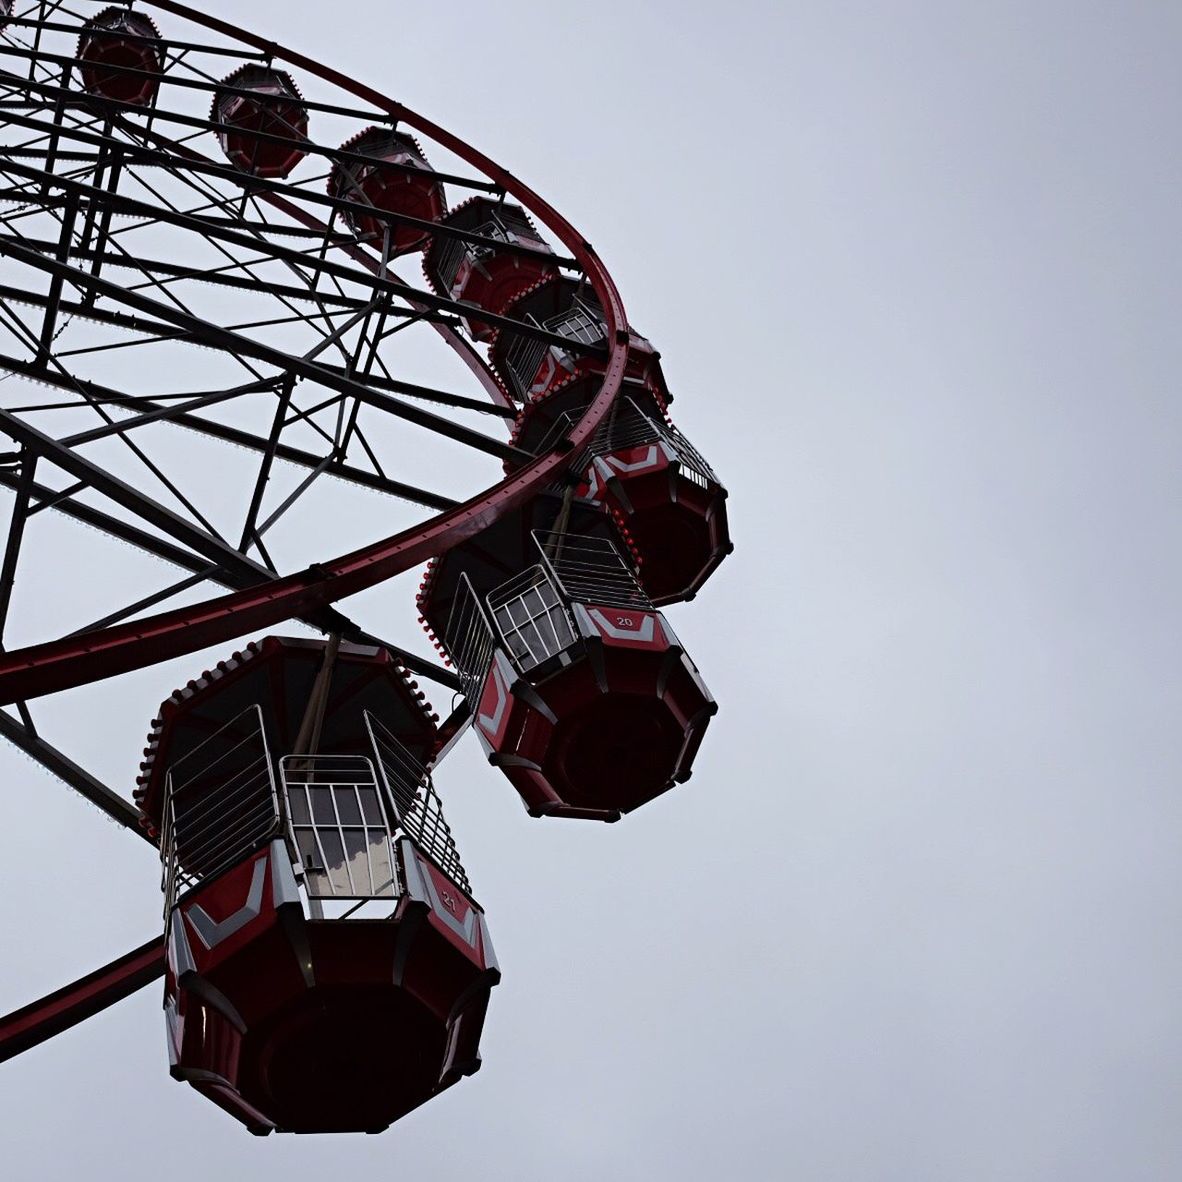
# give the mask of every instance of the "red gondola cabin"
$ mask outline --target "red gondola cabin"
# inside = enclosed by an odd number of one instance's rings
[[[463,239],[436,234],[424,256],[424,276],[438,294],[498,315],[520,294],[556,271],[551,251],[521,206],[476,196],[458,206],[440,219],[440,224],[480,236],[476,239]],[[463,316],[464,326],[474,339],[487,342],[495,335],[492,327],[473,316]]]
[[[646,594],[658,605],[691,599],[732,547],[726,515],[726,491],[705,458],[675,426],[649,384],[629,379],[624,382],[617,403],[585,448],[575,458],[573,469],[581,479],[577,494],[604,506],[623,528],[640,559],[638,574]],[[521,408],[512,442],[529,453],[542,454],[571,430],[599,389],[599,376],[575,373]]]
[[[165,701],[155,725],[137,795],[149,826],[158,831],[164,870],[167,959],[165,1007],[172,1072],[256,1132],[378,1131],[479,1067],[478,1045],[490,988],[500,978],[483,915],[475,902],[425,766],[439,740],[432,718],[400,668],[383,649],[269,637],[218,666]]]
[[[115,101],[142,106],[149,106],[156,97],[164,60],[159,40],[160,34],[153,21],[145,14],[113,5],[101,11],[87,21],[78,42],[77,55],[83,88],[91,95]]]
[[[356,234],[372,239],[380,249],[389,231],[389,254],[395,255],[424,248],[431,235],[426,227],[397,221],[397,217],[414,218],[421,222],[435,221],[445,215],[446,201],[443,186],[435,179],[418,141],[408,134],[381,127],[370,127],[341,146],[342,157],[334,163],[328,179],[328,194],[334,198],[350,203],[343,211],[344,220]]]
[[[216,128],[219,141],[228,160],[241,171],[266,179],[285,179],[305,156],[309,122],[307,110],[296,84],[287,72],[260,65],[247,64],[240,67],[224,78],[215,92],[210,117]]]
[[[606,517],[592,505],[555,513],[552,499],[544,497],[443,556],[431,566],[420,593],[420,611],[462,677],[476,732],[490,757],[517,789],[531,815],[615,820],[689,777],[694,757],[716,705],[670,626],[644,593]],[[552,522],[566,511],[568,529],[530,528],[538,520]]]

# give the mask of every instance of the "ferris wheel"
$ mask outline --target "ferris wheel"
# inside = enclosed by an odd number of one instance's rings
[[[0,1021],[0,1059],[20,1053],[163,976],[171,1071],[255,1132],[378,1130],[474,1070],[490,991],[500,978],[490,936],[435,790],[431,772],[469,729],[534,816],[613,821],[686,778],[716,704],[660,607],[691,599],[730,549],[724,486],[674,422],[658,352],[629,323],[615,283],[589,241],[518,178],[445,129],[314,60],[171,0],[125,6],[0,0],[0,481],[9,510],[0,586],[0,734],[161,851],[165,934]],[[163,698],[130,799],[78,765],[54,706],[64,695],[223,645],[224,658]],[[414,655],[414,639],[344,613],[339,602],[423,567],[415,609],[439,659]],[[70,577],[40,539],[50,522],[87,526],[100,557],[86,577]],[[305,1086],[315,1072],[332,1073],[331,1095]],[[270,633],[296,621],[303,635]]]

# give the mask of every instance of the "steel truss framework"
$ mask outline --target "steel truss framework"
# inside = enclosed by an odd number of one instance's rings
[[[400,104],[300,54],[171,0],[142,4],[164,31],[158,93],[148,107],[96,98],[81,89],[74,51],[81,28],[102,3],[18,0],[0,32],[0,372],[0,478],[10,510],[0,571],[0,706],[0,733],[121,824],[142,835],[134,806],[71,758],[39,700],[289,621],[391,649],[408,668],[454,690],[457,676],[371,632],[333,606],[459,542],[558,478],[602,422],[617,395],[628,356],[627,321],[617,290],[590,243],[526,185],[466,143]],[[456,162],[434,178],[459,192],[522,203],[560,247],[551,260],[592,289],[607,321],[607,346],[582,346],[530,324],[482,311],[483,322],[603,359],[603,384],[583,417],[544,455],[529,457],[505,441],[515,405],[460,327],[465,307],[399,275],[388,242],[352,233],[347,214],[373,208],[327,194],[324,179],[333,165],[367,159],[339,146],[360,128],[377,125],[422,136],[430,156]],[[176,569],[178,577],[146,593],[142,586],[95,617],[62,621],[52,639],[30,644],[13,605],[32,576],[26,555],[42,520],[77,522]],[[316,92],[304,103],[313,123],[302,166],[292,180],[266,180],[238,171],[219,154],[208,112],[218,80],[240,63],[281,64]],[[326,548],[284,571],[268,544],[302,512],[324,477],[397,499],[414,518],[405,528],[341,556]],[[0,1059],[7,1058],[88,1016],[161,974],[159,939],[0,1021]],[[220,525],[177,470],[175,444],[159,445],[161,427],[229,445],[247,491],[234,529]],[[463,363],[466,380],[453,388],[407,380],[399,368],[402,343],[424,332],[437,335]],[[402,458],[425,449],[438,454],[438,474],[484,462],[490,483],[475,495],[446,484],[431,488],[399,471]],[[474,244],[494,242],[468,230],[382,214],[391,227],[406,224]],[[301,473],[293,487],[275,492],[279,469]],[[498,479],[503,461],[523,462],[510,478]],[[496,249],[530,254],[532,249],[495,240]],[[161,375],[176,375],[174,389],[159,389]]]

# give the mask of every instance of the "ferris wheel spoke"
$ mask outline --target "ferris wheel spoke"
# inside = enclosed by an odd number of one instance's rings
[[[64,444],[47,436],[5,412],[0,412],[0,429],[22,441],[24,460],[19,478],[0,470],[0,480],[18,493],[12,520],[0,583],[3,606],[2,629],[27,519],[40,508],[50,506],[189,570],[193,577],[161,593],[119,609],[81,631],[99,631],[202,582],[213,582],[238,590],[264,584],[275,574],[274,568],[260,566],[241,549],[235,550],[216,537],[203,532],[70,451]],[[92,487],[189,548],[182,550],[89,506],[71,500],[80,487]],[[316,627],[358,637],[367,636],[354,623],[335,609],[316,607],[304,617]],[[38,484],[33,477],[38,456],[80,478],[80,483],[64,491]],[[368,638],[396,653],[407,667],[450,685],[452,680],[444,671],[390,643]],[[295,502],[292,496],[262,526],[250,529],[255,541]],[[343,466],[321,461],[311,475],[334,471]],[[305,490],[310,478],[296,493]],[[30,505],[34,496],[40,505]],[[272,458],[281,451],[275,446]],[[375,480],[380,485],[395,483]]]
[[[191,281],[251,291],[263,290],[277,298],[314,302],[355,312],[370,305],[373,299],[310,290],[308,285],[283,284],[263,279],[248,269],[269,261],[264,255],[250,261],[232,258],[220,265],[204,268],[185,266],[164,260],[126,254],[112,254],[99,244],[72,246],[69,254],[77,260],[91,262],[101,261],[104,266],[123,270],[142,269],[150,273],[159,285]],[[59,247],[56,241],[14,233],[9,236],[14,240],[43,253],[51,253]],[[399,316],[410,316],[419,314],[407,309],[391,307],[388,314]],[[151,279],[127,286],[133,291],[153,284]],[[0,213],[0,222],[8,223],[10,219]],[[231,274],[235,271],[246,271],[245,275]]]
[[[121,193],[111,193],[80,181],[56,175],[49,176],[34,168],[12,161],[6,167],[14,175],[36,181],[42,181],[61,191],[66,199],[72,197],[109,204],[116,211],[136,213],[156,222],[164,222],[193,231],[207,238],[252,249],[258,248],[258,240],[251,235],[180,211],[159,208]],[[494,327],[507,328],[520,335],[582,355],[604,358],[607,352],[602,345],[579,341],[528,322],[484,311],[480,320]],[[384,274],[375,274],[370,282],[374,290],[404,298],[431,311],[460,315],[471,310],[462,303],[393,279]],[[354,268],[333,259],[320,258],[276,244],[270,244],[268,249],[273,259],[313,269],[325,275],[356,283],[359,278]]]
[[[311,421],[311,416],[316,414],[330,407],[339,407],[343,401],[342,395],[336,393],[308,407],[295,409],[283,419],[282,430],[301,422],[305,422],[324,437],[326,441],[334,446],[338,446],[338,441],[317,424]]]
[[[19,476],[8,469],[0,468],[0,484],[21,495],[21,486],[28,483],[24,504],[18,503],[18,537],[6,548],[5,567],[15,574],[25,522],[41,509],[49,508],[118,539],[209,582],[235,591],[263,585],[271,576],[240,550],[236,560],[213,564],[206,558],[82,502],[73,501],[70,496],[86,485],[78,484],[63,492],[39,483],[32,477],[37,455],[30,453]],[[458,678],[447,670],[392,643],[367,633],[336,608],[322,607],[303,613],[304,622],[326,633],[336,632],[358,641],[387,648],[410,670],[454,689],[459,685]]]
[[[81,273],[67,264],[44,256],[12,241],[0,239],[0,252],[50,275],[60,275],[82,290],[90,290],[186,331],[196,339],[239,356],[248,356],[281,370],[367,402],[378,402],[391,414],[498,458],[524,463],[533,457],[529,453],[467,427],[389,396],[376,394],[362,383],[290,354],[234,331],[198,318],[178,308],[174,308],[138,293],[130,292],[108,281]]]
[[[286,266],[304,282],[302,288],[278,284],[259,274],[254,269],[272,261],[261,239],[254,249],[260,252],[256,259],[240,259],[218,240],[206,237],[208,243],[227,263],[220,267],[197,272],[189,277],[208,282],[218,282],[225,270],[241,270],[240,284],[255,290],[261,287],[286,307],[292,314],[327,337],[332,335],[331,329],[318,326],[293,305],[292,299],[310,300],[316,304],[327,321],[330,315],[325,308],[333,299],[317,291],[315,284],[302,269],[289,261]],[[188,216],[197,216],[211,209],[228,210],[234,199],[213,192],[211,199],[195,207],[181,208],[158,189],[148,183],[133,169],[128,172],[165,207]],[[353,308],[364,307],[364,302],[346,298],[342,289],[335,300]],[[181,178],[207,195],[211,194],[208,186],[195,185],[193,176],[183,173]],[[160,286],[173,280],[157,281]],[[136,285],[135,290],[147,285]]]
[[[45,162],[50,158],[47,149],[36,148],[29,145],[24,145],[17,147],[5,147],[3,155],[7,158],[34,160]],[[84,169],[75,170],[83,175],[94,170],[92,167],[98,158],[88,153],[72,153],[59,151],[56,155],[57,161],[67,161],[87,165]]]
[[[58,462],[58,466],[83,480],[93,483],[83,472],[90,472],[100,479],[110,479],[104,471],[73,453],[68,446],[39,431],[10,412],[0,410],[0,432]],[[199,523],[211,536],[225,544],[219,533],[193,503],[143,450],[123,433],[118,433],[117,437]],[[104,405],[90,404],[107,425],[112,425],[114,421]],[[70,377],[58,357],[53,357],[53,367],[66,377]],[[117,481],[125,496],[143,496],[134,492],[123,481]],[[40,357],[28,370],[39,377],[43,374]],[[84,384],[72,381],[71,386],[85,398],[88,392]],[[70,457],[68,462],[61,462],[64,457]]]
[[[329,462],[327,458],[312,470],[276,509],[262,523],[252,530],[252,536],[256,544],[261,547],[262,536],[282,517],[311,486],[316,479],[326,470]]]
[[[60,75],[47,74],[40,80],[31,80],[0,69],[0,79],[7,80],[15,91],[36,93],[42,100],[37,109],[44,109],[46,100],[61,104],[62,109],[92,114],[93,106],[75,90],[61,84]],[[500,184],[468,176],[390,162],[390,170],[419,178],[425,173],[438,183],[496,197],[502,196],[506,190]],[[158,105],[151,112],[152,123],[189,128],[197,135],[208,134],[210,127],[209,119],[189,115]],[[145,114],[142,106],[105,98],[104,105],[124,127],[145,133],[136,120]],[[307,140],[301,145],[307,153],[323,157],[326,162],[367,163],[367,158],[343,148],[331,148]],[[162,74],[161,81],[208,93],[241,94],[252,97],[251,92],[206,80],[183,80]],[[329,108],[331,113],[342,114],[369,124],[389,124],[393,122],[388,112]],[[265,189],[271,184],[267,179],[251,176],[245,180],[231,168],[210,161],[208,167],[221,175]],[[290,137],[269,133],[260,129],[251,134],[259,144],[290,145]],[[0,45],[0,56],[24,56],[14,47]],[[58,55],[47,59],[62,64],[70,60]],[[321,105],[305,101],[308,110],[324,109]],[[19,126],[32,116],[21,117]],[[416,220],[407,218],[407,225]]]
[[[139,600],[75,630],[71,635],[79,635],[100,630],[135,616],[209,580],[220,568],[213,566],[208,566],[197,573],[163,588]]]
[[[64,446],[72,448],[117,434],[121,435],[142,426],[173,419],[190,413],[195,410],[208,407],[255,392],[274,390],[279,383],[276,379],[262,379],[240,387],[208,393],[180,402],[141,413],[130,419],[114,421],[103,426],[74,434],[58,441]]]
[[[279,284],[272,281],[262,281],[249,270],[250,264],[236,259],[222,266],[203,269],[185,267],[159,260],[139,260],[163,284],[175,284],[193,281],[242,290],[253,291],[263,290],[277,298],[310,302],[354,312],[367,307],[367,301],[361,298],[324,292],[313,293],[305,286]],[[108,257],[99,250],[92,249],[83,251],[74,250],[74,257],[87,260],[103,259],[105,265],[128,269],[131,263],[123,259]],[[139,290],[148,283],[130,285],[130,290]],[[244,270],[248,273],[243,275],[230,274],[236,270]],[[43,243],[31,244],[44,249]],[[402,315],[412,314],[403,310]],[[293,309],[295,315],[302,314]]]
[[[269,55],[262,51],[254,51],[242,46],[227,47],[189,41],[166,36],[148,38],[129,33],[127,38],[132,41],[150,41],[166,48],[171,52],[195,51],[210,56],[222,56],[264,62],[269,60]],[[7,21],[11,27],[33,29],[37,32],[61,32],[76,36],[79,30],[78,22],[83,19],[78,13],[71,13],[75,18],[75,23],[69,24],[52,21],[49,16],[33,18],[13,16]],[[53,0],[48,7],[48,12],[66,11],[64,0]],[[46,4],[41,0],[39,8],[44,9]]]
[[[11,602],[20,551],[34,496],[37,453],[22,447],[19,460],[20,474],[15,487],[15,498],[6,539],[3,565],[0,569],[0,644],[2,644]]]
[[[202,199],[200,204],[183,209],[141,175],[128,159],[128,146],[105,134],[98,139],[99,151],[87,169],[78,170],[74,175],[80,176],[93,169],[96,181],[110,161],[114,161],[106,191],[114,192],[120,169],[126,166],[126,176],[140,185],[162,206],[192,216],[209,209],[228,210],[237,199],[235,195],[220,194],[187,171],[179,175],[184,182],[198,191]],[[210,245],[229,262],[219,268],[213,267],[203,270],[183,269],[165,264],[153,265],[121,248],[122,258],[118,253],[108,259],[109,247],[117,245],[114,238],[128,229],[111,231],[109,207],[103,215],[95,261],[137,268],[149,276],[146,282],[135,287],[157,286],[162,289],[167,281],[159,279],[159,270],[164,269],[169,275],[199,277],[208,282],[219,282],[217,276],[224,270],[241,270],[246,277],[238,277],[240,286],[257,287],[260,281],[252,267],[267,260],[265,254],[254,260],[240,260],[218,242],[210,240]],[[74,253],[75,257],[87,256],[99,206],[97,202],[88,202],[85,227]],[[295,312],[288,300],[294,297],[308,298],[306,287],[283,292],[278,284],[271,283],[269,291]]]
[[[304,281],[312,299],[319,300],[318,282],[322,272],[326,272],[331,281],[340,289],[339,279],[342,274],[353,281],[358,278],[357,274],[336,263],[334,269],[330,262],[321,258],[311,258],[307,253],[286,251],[280,257]],[[411,299],[415,317],[434,321],[449,328],[453,322],[433,309],[425,307],[416,297],[439,302],[439,298],[403,284],[392,283],[386,275],[379,273],[370,283],[375,297],[384,288],[386,294],[398,294]],[[460,351],[469,365],[473,366],[488,390],[497,397],[498,393],[495,380],[486,380],[487,366],[482,360],[475,357],[467,343],[459,341],[452,333],[449,342]],[[276,255],[275,249],[260,243],[257,237],[250,237],[249,242],[250,249],[256,252],[267,250],[272,257]],[[103,192],[88,186],[86,201],[91,212],[99,202],[95,194]],[[219,241],[212,242],[235,267],[242,265],[240,260],[233,259],[227,251],[223,250]],[[283,202],[284,210],[287,214],[309,220],[296,208]],[[441,301],[450,311],[461,310],[462,306],[450,301]],[[310,261],[316,268],[316,273],[309,277],[303,265]],[[531,326],[522,326],[522,331],[527,335],[536,335],[539,330]],[[112,209],[108,204],[103,215],[103,226],[107,225]],[[98,274],[103,260],[97,259],[92,267],[92,274]],[[255,279],[254,287],[262,286],[264,290],[270,290],[267,282]],[[292,297],[295,293],[275,291],[277,298]],[[158,221],[162,215],[161,211],[153,209],[151,221]],[[199,224],[198,230],[208,241],[212,236],[204,233],[203,224]],[[261,257],[248,261],[248,267],[264,261]],[[235,235],[235,244],[241,244],[241,235]],[[399,309],[396,314],[411,315]],[[363,255],[362,260],[369,264],[369,258]],[[543,334],[558,340],[553,334]],[[177,218],[188,215],[176,214]],[[137,261],[129,265],[139,265]]]
[[[6,712],[0,709],[0,734],[59,778],[116,822],[147,840],[152,840],[140,826],[139,809],[36,733],[34,729],[15,720]]]
[[[63,299],[58,300],[58,312],[70,318],[79,318],[114,327],[124,331],[142,333],[154,338],[183,339],[187,335],[170,325],[95,306],[86,302]],[[49,304],[47,295],[11,285],[0,285],[0,306],[12,321],[21,326],[21,331],[13,333],[31,343],[35,353],[36,335],[23,321],[12,306],[16,304],[45,310]],[[42,364],[36,367],[48,374],[53,373]],[[55,354],[60,360],[62,352]],[[81,349],[77,352],[93,351]]]
[[[385,302],[379,294],[351,314],[349,318],[338,325],[332,326],[331,321],[332,314],[322,308],[321,313],[328,325],[323,330],[322,339],[302,354],[303,360],[313,360],[328,348],[333,348],[340,353],[346,367],[351,368],[351,356],[342,343],[342,338],[354,328],[368,321],[373,312]]]
[[[81,481],[61,491],[34,481],[30,485],[30,497],[37,502],[24,512],[29,518],[43,509],[51,509],[127,543],[145,552],[181,568],[196,572],[210,569],[209,561],[190,551],[82,502],[71,500],[74,494],[87,486]],[[21,479],[8,470],[0,467],[0,484],[19,493]],[[212,581],[220,581],[221,567],[214,567],[210,577]],[[230,586],[228,579],[223,585]]]
[[[26,702],[19,700],[14,703],[22,723],[30,733],[36,734],[36,727],[30,710]]]
[[[0,431],[91,488],[216,564],[248,561],[205,523],[205,529],[193,524],[103,468],[75,452],[68,446],[6,411],[0,410]]]
[[[217,644],[296,616],[301,617],[390,578],[437,552],[451,539],[468,536],[478,527],[484,513],[516,505],[563,470],[563,455],[556,453],[532,460],[509,480],[423,526],[412,528],[326,564],[319,563],[263,585],[81,637],[65,638],[0,655],[0,704],[80,686]],[[616,394],[616,387],[606,383],[569,437],[575,449],[597,428]],[[616,382],[622,374],[622,365],[615,369]]]
[[[98,307],[90,303],[59,298],[59,308],[62,313],[118,327],[130,332],[149,332],[150,336],[67,350],[58,350],[57,357],[73,356],[135,346],[155,340],[172,341],[186,339],[190,336],[168,325]],[[378,365],[383,374],[374,374],[372,368],[361,371],[368,385],[445,406],[511,419],[517,415],[512,408],[448,391],[393,379],[379,354],[371,345],[367,362]],[[248,290],[273,290],[271,286],[236,276],[221,275],[153,261],[144,263],[157,274],[176,273],[177,279],[193,279]],[[281,293],[293,299],[308,299],[355,312],[373,306],[358,298],[322,293],[314,294],[289,285]],[[48,303],[48,297],[10,286],[0,286],[0,296],[43,307]],[[46,254],[52,252],[56,244],[44,239],[34,240],[14,235],[9,240]],[[329,372],[351,377],[359,371],[355,354],[347,366],[335,366],[327,362],[320,362]],[[430,316],[406,309],[384,306],[384,313],[416,321]],[[73,256],[86,261],[103,257],[100,251],[74,251]],[[268,323],[305,322],[298,314],[290,318],[278,318]],[[125,260],[105,258],[105,266],[129,266]],[[138,290],[138,285],[130,285],[128,290]]]
[[[24,1007],[0,1018],[0,1063],[31,1048],[93,1016],[163,976],[166,969],[164,939],[161,935],[74,982]]]
[[[27,403],[15,406],[7,406],[2,409],[18,414],[26,413],[30,414],[56,410],[77,409],[80,403],[76,400],[40,403]],[[125,407],[132,404],[133,395],[116,395],[111,397],[89,399],[94,405],[115,406]],[[160,404],[193,398],[192,392],[167,394],[153,394],[152,401]]]
[[[378,375],[368,372],[365,376],[365,384],[379,391],[401,394],[440,405],[513,420],[517,412],[507,407],[434,388],[394,379],[385,373]],[[329,372],[343,376],[350,376],[349,369],[322,362],[322,367]]]
[[[72,301],[59,296],[52,304],[49,295],[29,292],[9,286],[0,286],[0,305],[4,306],[13,320],[21,319],[10,306],[10,302],[46,309],[56,306],[58,317],[86,320],[145,335],[55,351],[55,356],[59,361],[63,358],[92,355],[156,343],[185,342],[200,343],[201,339],[197,334],[178,329],[169,324],[100,308],[85,300]],[[303,317],[284,317],[229,326],[235,330],[304,322]],[[5,239],[0,236],[0,242],[12,241],[24,246],[24,239]],[[127,291],[137,291],[135,287],[127,287]]]
[[[76,311],[85,315],[87,303],[85,299],[72,310],[62,299],[64,285],[69,280],[86,295],[88,286],[82,278],[86,273],[71,268],[53,272],[48,292],[30,301],[45,309],[37,352],[38,361],[48,361],[49,346],[57,335],[59,319],[63,311]],[[73,252],[72,239],[78,207],[77,201],[68,199],[65,206],[65,215],[61,220],[61,234],[57,243],[38,242],[30,246],[22,236],[14,235],[0,239],[22,249],[40,250],[52,254],[56,260],[64,265]],[[179,310],[191,315],[191,308],[146,268],[141,261],[126,253],[123,263],[147,276],[147,285],[157,288]],[[144,341],[114,343],[74,352],[96,351],[124,347],[138,343],[148,343]],[[245,358],[235,355],[234,360],[256,378],[263,376]],[[96,271],[92,271],[90,278],[97,279]],[[58,356],[69,355],[63,351]]]
[[[149,398],[124,393],[78,378],[41,370],[24,361],[0,354],[0,369],[22,374],[64,389],[84,390],[87,404],[150,412],[159,409],[158,398],[188,398],[192,395],[168,395]],[[332,459],[326,470],[327,474],[341,480],[435,510],[447,509],[456,505],[454,499],[387,477],[370,453],[376,469],[372,472]],[[170,420],[176,425],[249,450],[266,454],[272,449],[272,440],[220,422],[186,414]],[[325,457],[277,440],[274,444],[274,458],[305,468],[317,467]],[[52,404],[48,407],[7,408],[9,413],[78,406],[77,402],[65,404]]]
[[[280,439],[295,383],[290,378],[285,381],[280,389],[269,433],[255,480],[239,544],[239,550],[247,553],[252,542],[257,543],[262,551],[262,544],[255,534],[255,527],[280,443]]]

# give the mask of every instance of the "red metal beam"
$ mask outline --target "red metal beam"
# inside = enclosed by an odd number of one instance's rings
[[[8,1059],[100,1012],[162,976],[165,970],[164,937],[157,937],[114,961],[41,999],[0,1018],[0,1062]]]
[[[87,684],[269,628],[289,618],[303,617],[320,607],[369,588],[480,532],[503,512],[522,503],[540,487],[559,476],[566,455],[553,454],[533,462],[519,474],[432,521],[336,559],[256,587],[96,632],[87,633],[5,653],[0,659],[0,703],[6,704]],[[585,418],[571,434],[574,447],[580,447],[611,403],[615,386],[607,385],[596,400],[598,413],[590,425]]]

